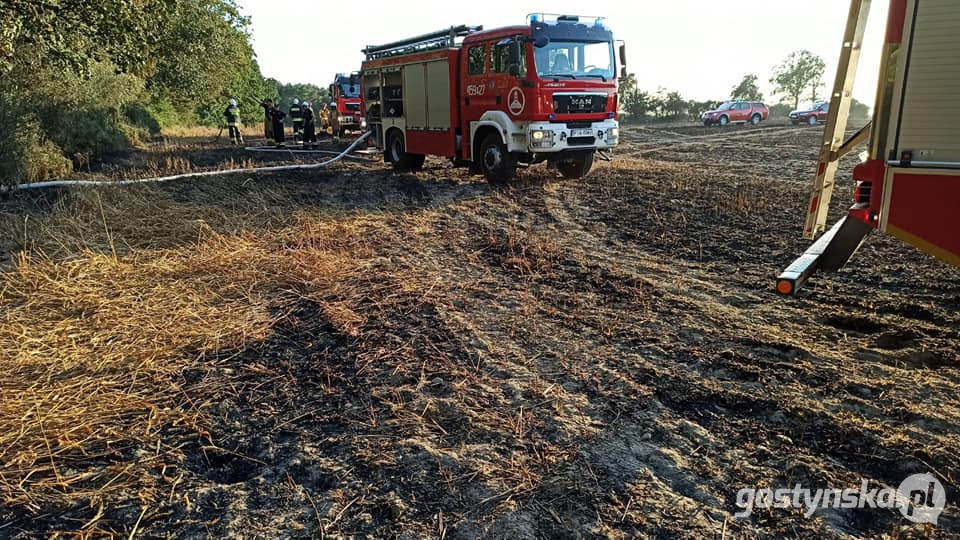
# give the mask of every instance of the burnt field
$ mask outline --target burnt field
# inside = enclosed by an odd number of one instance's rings
[[[844,272],[814,278],[798,298],[780,298],[773,292],[774,276],[807,247],[798,237],[822,130],[767,124],[758,128],[626,127],[612,163],[600,163],[584,181],[561,180],[541,166],[522,171],[519,181],[500,189],[434,158],[417,174],[395,174],[379,162],[342,162],[325,171],[239,175],[121,188],[22,193],[0,203],[0,537],[47,537],[54,533],[158,537],[437,537],[444,538],[693,537],[946,537],[960,534],[960,272],[891,238],[872,235]],[[911,524],[896,510],[826,508],[806,519],[798,509],[758,509],[749,518],[735,519],[737,491],[743,487],[872,488],[895,487],[911,473],[932,473],[946,488],[947,505],[936,527]],[[240,150],[217,150],[188,141],[138,157],[132,166],[181,171],[298,157],[252,157]],[[839,181],[831,222],[853,196],[849,181]],[[91,178],[126,174],[103,164],[87,173]]]

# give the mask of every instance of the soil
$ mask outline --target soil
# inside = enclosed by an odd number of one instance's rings
[[[313,297],[278,293],[270,337],[215,352],[178,376],[181,408],[203,401],[205,434],[178,424],[164,427],[162,445],[178,450],[162,466],[147,470],[130,489],[95,504],[87,497],[38,509],[0,506],[0,535],[24,538],[78,530],[95,517],[100,531],[156,537],[342,537],[453,538],[714,537],[899,538],[960,536],[960,271],[892,238],[872,234],[844,271],[813,278],[796,298],[781,298],[774,291],[774,277],[808,246],[799,236],[822,128],[763,125],[759,127],[626,126],[612,162],[600,162],[585,180],[564,180],[541,166],[523,170],[508,187],[496,187],[433,157],[419,174],[394,173],[381,163],[347,163],[325,171],[186,181],[145,188],[169,213],[229,191],[234,202],[215,209],[223,215],[309,216],[320,222],[364,224],[325,243],[357,262],[346,278]],[[932,473],[945,487],[948,501],[936,527],[909,523],[897,510],[827,508],[805,518],[800,510],[768,509],[737,520],[737,491],[744,487],[831,488],[896,486],[912,473]],[[10,198],[0,205],[10,222],[55,220],[57,193]],[[193,249],[196,237],[181,231],[143,237],[120,230],[115,243],[132,252]],[[176,154],[201,169],[248,157],[241,151],[185,146]],[[211,226],[223,234],[254,234],[270,243],[270,230],[291,225],[280,216],[241,226],[229,220]],[[38,233],[35,240],[8,238],[0,246],[9,257],[25,247],[68,258]],[[840,178],[830,220],[838,218],[853,195],[849,181]],[[113,458],[118,463],[154,449],[134,444]],[[76,458],[72,469],[106,466]],[[163,489],[164,496],[145,496],[140,486]],[[269,192],[270,207],[242,203],[261,199]],[[848,172],[857,159],[851,155],[840,168]],[[133,214],[129,227],[148,218]]]

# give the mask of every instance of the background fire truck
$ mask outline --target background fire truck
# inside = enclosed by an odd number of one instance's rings
[[[805,224],[803,236],[809,239],[824,230],[839,159],[863,141],[870,139],[864,162],[854,168],[855,200],[845,217],[824,234],[777,279],[777,291],[792,295],[815,270],[836,271],[843,267],[872,229],[890,234],[953,265],[960,266],[960,31],[960,3],[955,0],[891,0],[873,121],[844,143],[844,135],[851,103],[851,94],[871,0],[852,0],[848,21]]]
[[[384,45],[365,47],[366,60],[361,71],[363,110],[377,146],[384,151],[384,159],[399,169],[421,169],[426,155],[445,156],[458,165],[469,166],[492,181],[505,181],[513,176],[517,166],[545,162],[567,177],[582,177],[589,172],[595,155],[618,145],[616,65],[612,32],[598,18],[583,22],[577,17],[530,15],[526,26],[515,26],[483,31],[481,27],[461,26]],[[625,50],[620,45],[620,62],[625,65]]]
[[[333,135],[342,137],[347,130],[359,130],[363,128],[359,82],[357,73],[351,74],[337,74],[329,89],[332,101],[328,119],[328,125],[321,126],[323,129],[330,128]]]

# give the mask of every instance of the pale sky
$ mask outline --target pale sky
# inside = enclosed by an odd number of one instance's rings
[[[239,0],[243,13],[252,17],[254,45],[264,75],[289,83],[300,82],[328,86],[336,72],[358,71],[363,58],[361,50],[367,44],[379,44],[463,24],[482,25],[487,29],[525,23],[528,12],[583,14],[584,6],[597,6],[586,15],[605,16],[616,38],[627,42],[628,71],[636,73],[640,88],[654,92],[659,86],[678,91],[687,99],[720,100],[728,97],[732,88],[747,73],[757,73],[766,102],[775,104],[768,81],[772,68],[794,50],[808,49],[826,59],[825,93],[832,87],[849,5],[848,0],[638,0],[622,2],[487,0],[472,2],[429,0],[346,2],[327,2],[288,0]],[[875,0],[871,11],[854,96],[872,108],[888,1]]]

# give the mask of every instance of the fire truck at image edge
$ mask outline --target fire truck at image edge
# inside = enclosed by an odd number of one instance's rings
[[[428,154],[448,158],[457,166],[467,166],[496,183],[512,178],[517,167],[544,162],[568,178],[580,178],[590,171],[595,155],[607,159],[605,152],[614,148],[619,140],[617,81],[617,65],[613,35],[601,18],[537,14],[528,16],[528,25],[485,30],[480,27],[461,26],[362,50],[366,56],[360,72],[362,111],[376,146],[397,170],[419,170]],[[619,46],[620,71],[625,74],[625,47]]]

